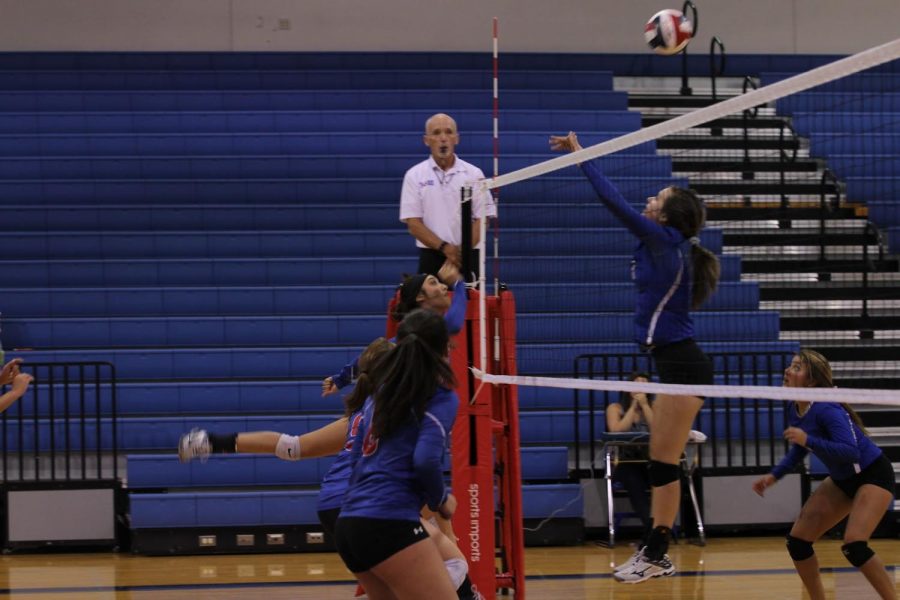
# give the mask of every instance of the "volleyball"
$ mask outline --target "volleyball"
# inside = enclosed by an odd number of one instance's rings
[[[657,13],[650,18],[645,27],[644,37],[651,49],[658,54],[665,55],[671,55],[682,51],[689,42],[693,33],[693,24],[682,12],[674,9],[665,9]]]

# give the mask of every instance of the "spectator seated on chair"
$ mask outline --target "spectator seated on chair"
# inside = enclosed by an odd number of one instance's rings
[[[645,446],[626,446],[620,449],[617,462],[613,471],[613,479],[626,490],[634,512],[646,530],[650,527],[650,499],[648,493],[650,486],[647,468],[649,457],[649,448]],[[619,402],[610,403],[606,410],[607,430],[611,432],[633,432],[641,435],[650,431],[653,419],[652,401],[642,392],[621,392]],[[646,382],[650,379],[646,373],[635,373],[630,377],[630,381]]]

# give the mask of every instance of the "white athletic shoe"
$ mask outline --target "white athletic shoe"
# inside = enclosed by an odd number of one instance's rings
[[[631,567],[643,558],[644,552],[644,547],[640,546],[626,561],[620,564],[615,566],[613,570],[615,574],[616,573],[625,570]]]
[[[625,583],[639,583],[657,577],[670,576],[675,573],[675,569],[668,555],[664,555],[661,559],[654,561],[650,560],[643,556],[639,559],[629,568],[615,573],[614,577],[617,581]]]
[[[188,462],[195,458],[199,458],[202,462],[206,461],[211,452],[211,448],[207,432],[204,430],[195,428],[188,433],[183,435],[180,440],[178,446],[178,452],[179,460],[183,463]]]

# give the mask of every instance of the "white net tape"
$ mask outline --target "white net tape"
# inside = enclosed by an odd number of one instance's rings
[[[782,401],[831,402],[854,404],[870,404],[900,406],[900,390],[840,388],[802,388],[766,386],[712,385],[689,385],[611,380],[527,376],[494,375],[473,368],[474,376],[486,383],[497,384],[602,391],[617,391],[714,398],[729,398],[762,399]]]

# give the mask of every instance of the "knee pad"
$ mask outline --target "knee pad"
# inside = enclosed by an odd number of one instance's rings
[[[299,436],[290,436],[283,433],[279,438],[276,445],[275,454],[280,459],[291,461],[296,461],[301,459],[301,453]]]
[[[794,561],[800,561],[808,559],[814,555],[813,543],[788,535],[786,538],[786,546],[789,554]]]
[[[650,459],[648,471],[649,479],[651,487],[660,487],[678,480],[680,474],[678,465],[665,463]]]
[[[844,555],[853,566],[858,568],[864,565],[875,554],[868,545],[867,541],[857,541],[842,545],[841,550]]]
[[[466,561],[462,559],[455,558],[444,561],[445,567],[449,575],[455,591],[457,589],[462,585],[468,573],[468,565]]]

